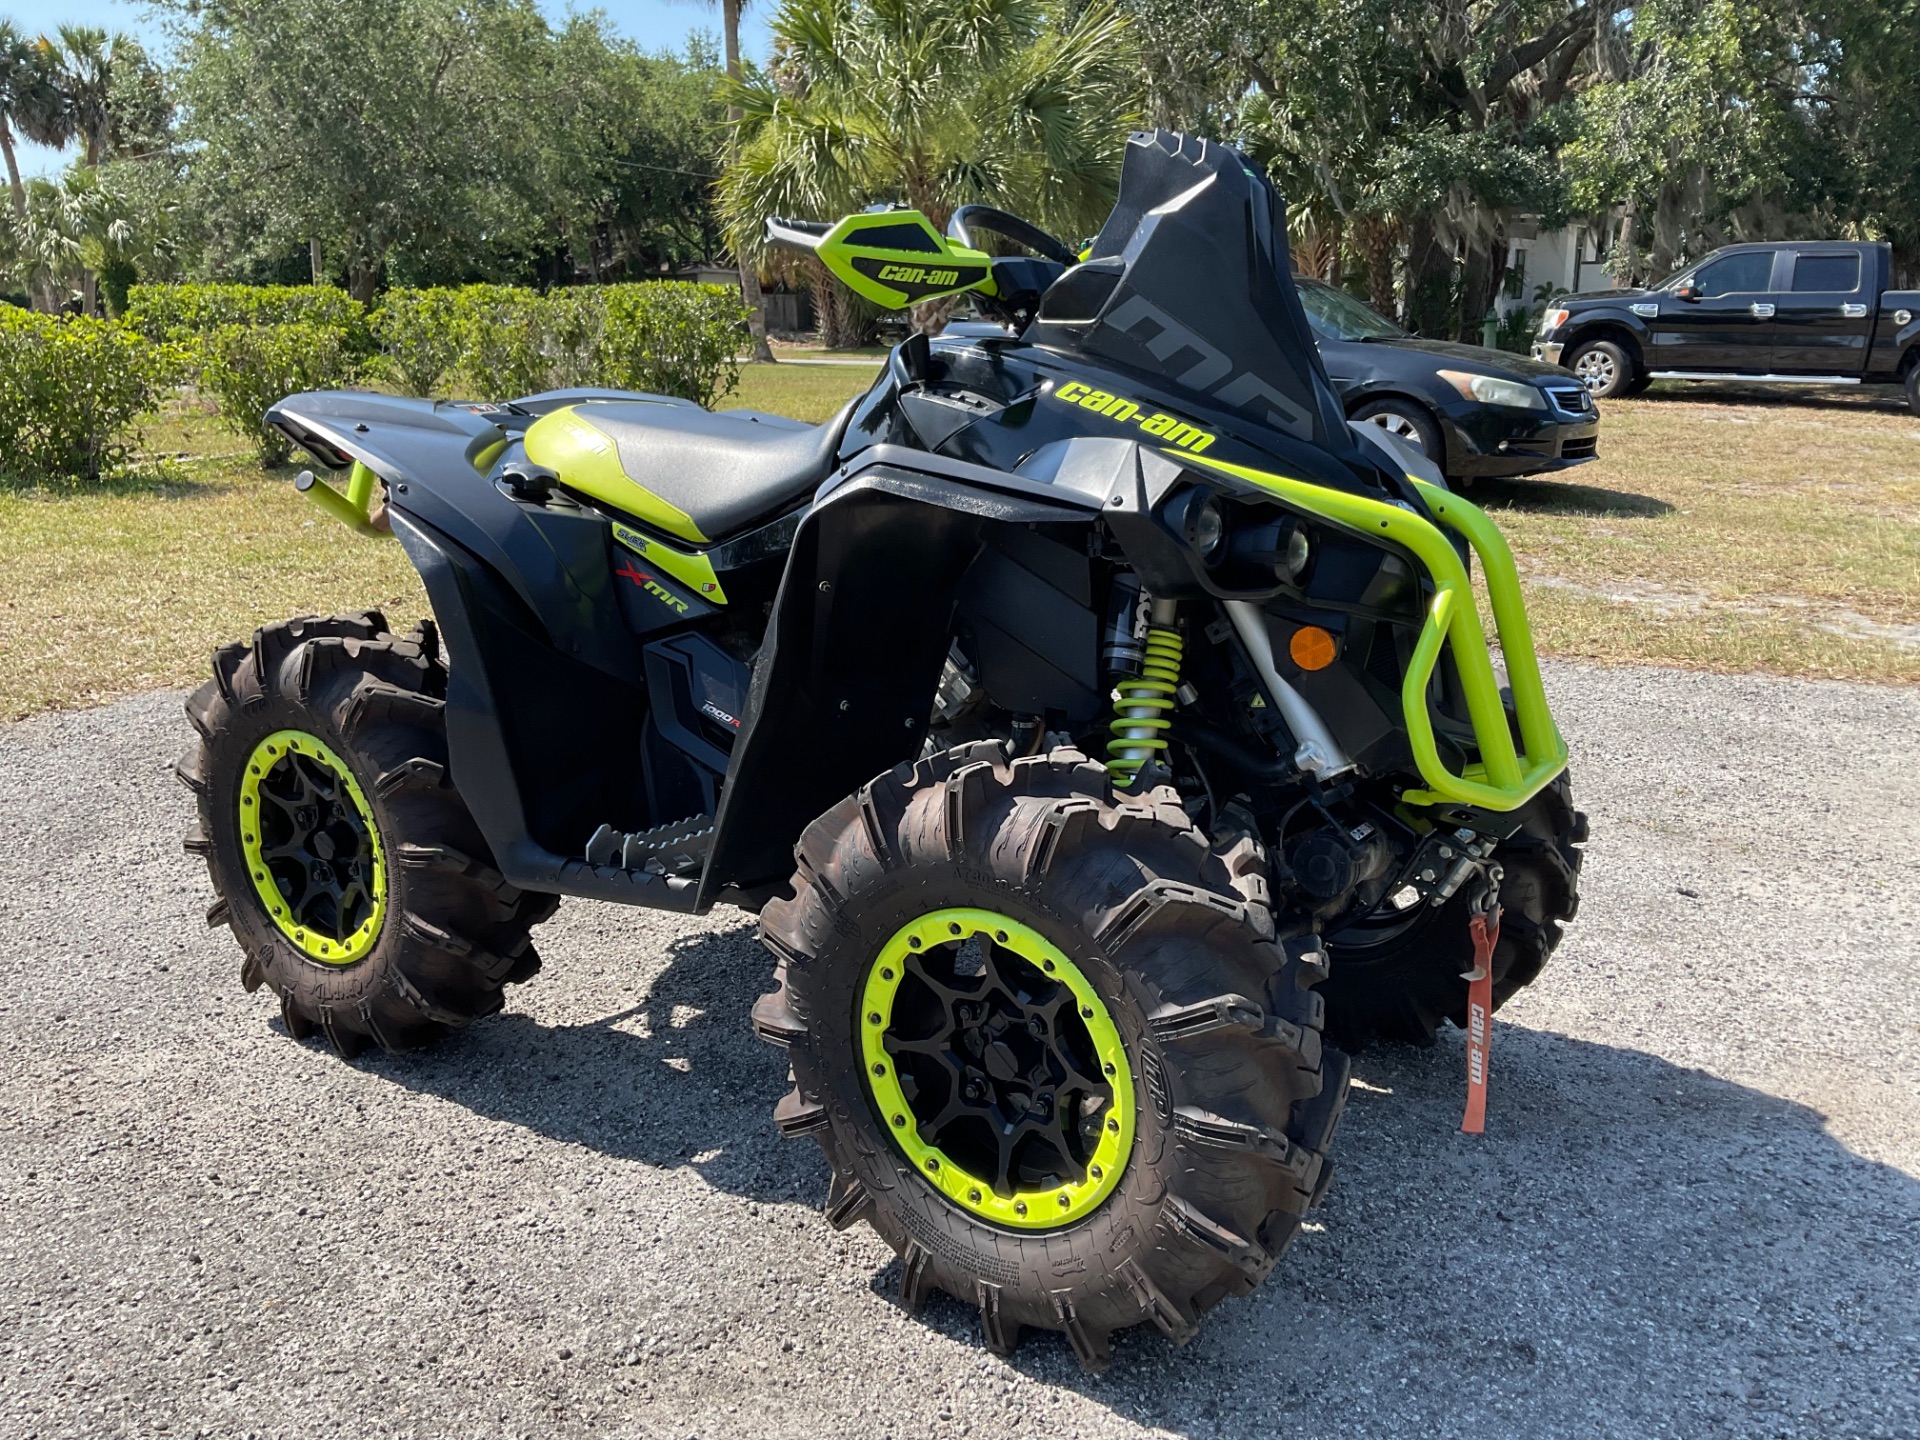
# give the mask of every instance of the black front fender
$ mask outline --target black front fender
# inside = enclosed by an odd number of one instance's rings
[[[1086,522],[1099,508],[1082,497],[1016,476],[916,452],[877,447],[836,476],[799,529],[759,656],[727,780],[698,903],[704,910],[728,887],[747,894],[782,882],[792,873],[792,849],[809,822],[877,774],[920,753],[945,656],[960,584],[981,550],[984,530],[994,524]]]

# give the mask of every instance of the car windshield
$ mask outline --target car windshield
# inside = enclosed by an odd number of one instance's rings
[[[1297,286],[1309,325],[1319,338],[1343,341],[1357,341],[1405,336],[1408,332],[1376,312],[1359,300],[1324,283],[1303,277],[1296,277]]]

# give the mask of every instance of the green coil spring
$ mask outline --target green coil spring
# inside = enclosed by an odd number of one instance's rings
[[[1143,671],[1139,676],[1122,679],[1116,687],[1118,694],[1106,767],[1114,784],[1122,789],[1132,784],[1143,767],[1168,748],[1163,733],[1171,725],[1170,715],[1179,683],[1184,641],[1176,629],[1154,625],[1148,630]]]

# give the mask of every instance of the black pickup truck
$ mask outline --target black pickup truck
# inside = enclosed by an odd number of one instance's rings
[[[1890,290],[1891,255],[1886,243],[1787,242],[1735,245],[1716,250],[1653,288],[1613,290],[1558,297],[1548,303],[1532,347],[1533,358],[1570,368],[1597,398],[1636,394],[1654,378],[1719,379],[1789,383],[1904,384],[1909,404],[1920,414],[1920,290]]]

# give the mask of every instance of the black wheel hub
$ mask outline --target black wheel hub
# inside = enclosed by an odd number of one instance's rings
[[[921,1137],[1002,1195],[1082,1181],[1115,1096],[1070,988],[1021,956],[978,935],[968,941],[909,955],[884,1046],[892,1056]]]
[[[366,922],[373,909],[374,849],[371,834],[338,775],[306,754],[287,753],[278,760],[259,785],[260,852],[295,924],[342,941]]]

